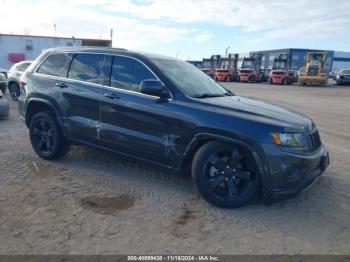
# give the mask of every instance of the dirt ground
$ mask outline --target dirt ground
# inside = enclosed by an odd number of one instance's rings
[[[238,94],[270,101],[307,114],[316,122],[323,140],[330,152],[331,164],[322,177],[310,188],[296,198],[265,207],[261,200],[236,210],[223,210],[210,205],[194,192],[191,178],[173,176],[152,166],[116,156],[108,153],[81,147],[73,147],[68,155],[62,160],[51,162],[41,160],[34,153],[29,142],[27,129],[19,117],[15,101],[11,103],[11,116],[6,120],[0,120],[0,254],[197,254],[350,254],[350,87],[331,86],[324,88],[289,86],[272,86],[265,84],[247,84],[229,83],[225,85]]]

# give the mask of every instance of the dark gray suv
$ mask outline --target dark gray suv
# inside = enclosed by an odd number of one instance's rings
[[[328,153],[321,141],[318,131],[312,120],[304,115],[273,105],[236,95],[227,90],[204,73],[188,63],[172,58],[111,48],[59,48],[48,50],[35,60],[22,77],[20,83],[19,111],[29,129],[31,143],[36,153],[44,159],[55,159],[63,156],[68,152],[70,144],[80,144],[103,149],[152,163],[158,165],[175,174],[191,174],[199,191],[206,200],[215,205],[226,208],[237,207],[247,203],[261,192],[267,200],[274,200],[295,195],[311,183],[325,170],[329,163]]]

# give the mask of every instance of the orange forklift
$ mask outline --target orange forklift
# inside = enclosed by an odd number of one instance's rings
[[[219,55],[213,55],[209,58],[203,58],[203,68],[200,70],[205,73],[209,76],[214,79],[215,77],[215,71],[218,66],[219,63],[221,59],[221,56]]]
[[[218,81],[222,82],[226,82],[237,81],[238,79],[237,66],[239,55],[237,54],[231,55],[233,54],[229,54],[227,58],[221,58],[218,67],[215,72],[215,79]]]
[[[280,54],[279,57],[275,58],[274,57],[274,61],[272,69],[269,75],[269,83],[272,84],[280,84],[282,85],[291,84],[296,81],[293,72],[290,71],[290,60],[287,55],[288,54]]]
[[[265,70],[261,69],[262,63],[262,54],[254,54],[250,57],[244,57],[242,65],[240,70],[239,71],[239,81],[242,82],[264,82],[266,78],[265,75]]]

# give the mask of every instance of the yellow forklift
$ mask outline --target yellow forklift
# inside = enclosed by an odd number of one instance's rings
[[[320,86],[324,86],[327,85],[328,78],[326,70],[326,68],[327,52],[307,52],[306,61],[305,65],[301,70],[300,68],[299,82],[299,86],[303,86],[307,84],[311,84]]]

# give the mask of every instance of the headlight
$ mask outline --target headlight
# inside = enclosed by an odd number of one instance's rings
[[[299,133],[273,133],[272,136],[273,140],[277,145],[295,147],[302,147],[306,146],[305,138],[304,138],[303,134]]]

